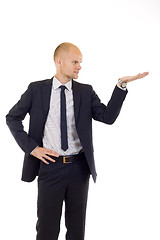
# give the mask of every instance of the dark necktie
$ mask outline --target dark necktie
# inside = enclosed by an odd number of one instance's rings
[[[60,86],[61,90],[61,113],[60,117],[61,121],[60,119],[61,136],[61,147],[65,152],[68,148],[68,143],[67,128],[66,110],[66,102],[65,91],[66,87],[63,85]]]

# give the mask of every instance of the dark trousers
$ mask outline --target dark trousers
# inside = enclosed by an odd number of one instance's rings
[[[42,162],[41,163],[39,175],[38,180],[38,198],[37,211],[38,219],[36,228],[37,230],[37,240],[57,240],[59,235],[60,227],[60,222],[63,202],[65,202],[65,224],[67,229],[66,238],[68,240],[84,240],[85,226],[85,220],[87,200],[88,193],[89,179],[90,174],[89,170],[84,153],[81,153],[81,158],[71,163],[65,164],[61,162],[52,163],[52,162],[48,165]]]

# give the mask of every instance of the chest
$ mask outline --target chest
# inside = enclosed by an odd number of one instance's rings
[[[60,91],[62,90],[58,89],[55,89],[57,90],[52,89],[51,94],[49,107],[49,111],[48,116],[53,116],[51,117],[57,119],[58,122],[60,118],[60,110],[61,106]],[[67,118],[69,121],[73,119],[74,117],[74,107],[73,94],[72,90],[68,91],[69,90],[65,90],[66,106],[66,110]]]

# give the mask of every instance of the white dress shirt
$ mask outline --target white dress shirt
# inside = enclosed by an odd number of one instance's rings
[[[61,90],[59,87],[62,85],[60,81],[54,77],[53,80],[50,102],[50,107],[49,111],[45,125],[44,131],[43,142],[43,147],[46,148],[50,149],[56,152],[60,155],[71,155],[78,154],[82,148],[79,137],[78,136],[75,125],[74,108],[73,96],[72,87],[72,81],[67,82],[69,83],[64,84],[66,87],[65,91],[66,99],[66,110],[67,122],[68,144],[68,149],[65,151],[61,149],[61,142],[60,121],[60,94]]]

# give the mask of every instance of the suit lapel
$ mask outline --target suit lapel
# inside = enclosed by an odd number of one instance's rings
[[[43,86],[42,87],[42,92],[41,90],[42,96],[42,102],[43,112],[44,120],[46,120],[49,110],[50,104],[51,91],[52,87],[53,78],[46,80]]]
[[[78,117],[80,105],[81,93],[81,89],[80,84],[73,80],[72,81],[73,96],[74,106],[75,121],[77,125],[78,119]]]

